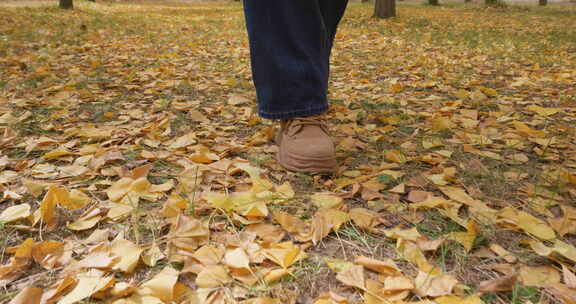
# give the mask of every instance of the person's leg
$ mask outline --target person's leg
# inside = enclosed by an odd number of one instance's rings
[[[250,42],[253,76],[257,91],[259,114],[264,118],[282,120],[277,142],[279,146],[278,161],[284,167],[292,171],[309,172],[334,172],[337,167],[334,144],[322,119],[315,116],[328,110],[327,94],[330,54],[337,26],[346,7],[347,0],[246,0],[244,3]]]
[[[324,20],[318,0],[246,0],[244,3],[246,20],[250,43],[253,75],[254,82],[257,92],[260,117],[271,119],[286,119],[316,115],[325,112],[328,107],[326,96],[327,92],[327,54],[329,37],[324,26]]]
[[[338,26],[345,12],[349,0],[319,0],[319,4],[321,12],[324,22],[326,28],[328,40],[328,52],[327,59],[329,60],[331,52]]]

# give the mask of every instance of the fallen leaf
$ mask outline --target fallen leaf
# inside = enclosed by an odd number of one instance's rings
[[[71,252],[65,252],[64,247],[64,243],[56,241],[45,241],[34,244],[32,248],[32,255],[36,263],[37,263],[46,269],[53,269],[64,265],[69,262]]]
[[[341,206],[344,200],[340,197],[328,194],[326,194],[318,193],[311,196],[311,203],[313,204],[320,209],[324,209],[337,208]]]
[[[196,135],[193,133],[188,133],[177,138],[171,142],[168,146],[169,149],[174,150],[182,149],[197,143]]]
[[[306,257],[305,253],[301,251],[300,247],[296,246],[291,242],[285,242],[273,245],[269,248],[263,250],[264,256],[278,265],[286,269],[296,262]]]
[[[348,300],[344,297],[337,294],[331,291],[330,292],[326,292],[317,297],[314,301],[313,304],[347,304]]]
[[[480,282],[478,288],[478,292],[485,293],[492,293],[512,290],[517,282],[518,276],[517,274],[511,274],[504,277],[492,280],[488,280]]]
[[[389,238],[394,239],[401,239],[409,241],[416,241],[422,237],[422,236],[418,231],[416,227],[411,228],[407,229],[403,229],[398,227],[395,227],[395,228],[383,230],[384,234]]]
[[[92,251],[76,264],[77,267],[86,268],[90,268],[111,269],[113,265],[117,263],[119,259],[111,254],[109,246],[105,245],[100,245],[93,249]]]
[[[379,217],[377,213],[365,208],[352,208],[349,212],[350,219],[359,227],[368,231],[370,231],[380,224]]]
[[[518,258],[498,244],[492,243],[489,246],[490,250],[491,250],[500,257],[504,258],[505,261],[509,263],[516,263]]]
[[[232,280],[227,271],[225,267],[220,265],[213,265],[205,267],[198,275],[196,279],[196,284],[201,288],[214,288],[223,286],[231,282]]]
[[[443,296],[451,294],[454,288],[459,281],[451,275],[446,274],[442,274],[436,275],[420,271],[417,276],[414,283],[415,285],[414,293],[420,296],[425,296],[436,297]]]
[[[58,301],[58,304],[72,304],[77,303],[92,296],[94,294],[102,290],[112,287],[114,280],[114,276],[105,276],[103,272],[93,269],[85,273],[81,273],[76,276],[78,282],[74,288],[71,291]]]
[[[165,302],[171,302],[174,298],[174,287],[178,279],[179,272],[170,266],[166,266],[165,268],[148,281],[144,282],[136,291],[137,295],[147,296],[151,296],[159,299]]]
[[[555,114],[561,111],[560,109],[556,108],[547,108],[541,107],[537,105],[530,105],[526,107],[526,109],[536,113],[541,116],[550,116]]]
[[[160,249],[157,244],[154,243],[150,248],[146,250],[141,254],[141,258],[143,262],[147,265],[151,267],[155,266],[159,260],[161,260],[166,257],[165,256]]]
[[[141,254],[143,250],[139,246],[135,244],[130,241],[122,239],[117,239],[112,243],[110,251],[113,255],[119,258],[119,261],[115,264],[113,268],[120,271],[130,273],[135,269],[138,263]]]
[[[243,268],[247,269],[251,268],[249,266],[250,260],[248,256],[245,251],[241,248],[235,248],[237,249],[227,251],[224,257],[224,263],[230,267],[237,268]]]
[[[546,224],[546,222],[527,213],[523,211],[518,211],[518,227],[531,234],[543,240],[552,240],[556,238],[556,234],[552,228]]]
[[[566,265],[562,264],[562,268],[563,278],[564,284],[570,288],[576,288],[576,276]]]
[[[8,304],[40,304],[43,292],[44,291],[40,288],[32,287],[26,287],[20,291]]]
[[[547,291],[554,295],[563,300],[564,303],[568,304],[572,304],[576,303],[576,291],[562,284],[557,283],[547,287],[546,290]]]
[[[390,294],[398,292],[398,291],[411,290],[415,288],[414,282],[410,279],[404,276],[386,276],[383,282],[384,287],[382,288],[385,293]]]
[[[26,204],[21,204],[12,206],[5,209],[0,215],[0,222],[3,222],[8,223],[20,220],[28,217],[31,215],[30,210],[31,209],[30,205],[25,203]]]
[[[338,231],[341,225],[342,225],[349,220],[349,216],[345,212],[333,209],[322,209],[317,212],[312,220],[312,241],[315,245],[317,243],[325,237],[332,231]]]
[[[59,202],[63,200],[69,200],[68,194],[64,190],[54,186],[51,186],[48,191],[45,195],[44,198],[40,204],[40,214],[43,221],[45,223],[49,226],[53,224],[56,218],[56,207]]]
[[[518,278],[521,283],[525,286],[546,287],[553,284],[560,283],[560,275],[557,270],[550,266],[539,266],[533,267],[524,265],[519,268],[519,274]]]
[[[352,266],[353,266],[353,263],[345,260],[334,258],[325,258],[325,261],[329,268],[333,271],[337,273],[339,273],[345,271]],[[357,263],[360,265],[362,264]]]
[[[194,218],[180,215],[176,219],[172,225],[169,232],[168,237],[171,246],[187,251],[194,252],[200,245],[205,245],[210,237],[210,231],[207,227],[207,225]]]
[[[471,220],[467,223],[467,232],[453,232],[448,235],[448,239],[454,240],[462,245],[466,250],[468,252],[471,250],[478,234],[478,229],[475,221]]]
[[[358,256],[354,261],[354,263],[365,267],[366,268],[386,276],[398,276],[401,272],[397,265],[392,259],[378,260],[362,256]]]
[[[238,95],[233,95],[229,97],[228,102],[229,105],[240,105],[252,102],[248,98]]]
[[[351,287],[355,287],[363,290],[365,289],[364,274],[364,268],[359,265],[353,265],[349,267],[349,268],[338,273],[336,277],[339,281],[346,285]]]
[[[424,254],[414,242],[408,241],[402,239],[398,239],[396,247],[398,252],[402,258],[411,263],[415,264],[419,270],[425,273],[435,274],[434,275],[439,273],[439,269],[436,267],[430,264]]]
[[[481,299],[479,295],[471,295],[464,298],[458,296],[450,295],[449,296],[445,296],[436,298],[434,300],[435,303],[440,304],[485,304],[485,302]]]
[[[225,252],[223,248],[212,245],[204,245],[194,252],[193,257],[201,263],[206,266],[212,265],[216,265],[220,263],[224,256]]]

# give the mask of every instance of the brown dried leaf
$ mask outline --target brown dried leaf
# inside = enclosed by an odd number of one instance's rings
[[[26,287],[20,291],[17,296],[12,299],[8,304],[40,304],[43,292],[44,291],[40,288],[32,287]]]
[[[511,274],[504,277],[498,278],[498,279],[482,281],[479,285],[478,292],[485,293],[491,293],[505,291],[509,291],[513,289],[516,283],[518,278],[518,274]]]
[[[395,262],[391,259],[387,259],[382,261],[362,256],[358,256],[354,261],[354,263],[365,267],[380,274],[387,276],[398,276],[401,272]]]

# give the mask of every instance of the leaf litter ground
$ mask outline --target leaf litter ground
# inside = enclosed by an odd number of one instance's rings
[[[342,166],[333,177],[286,173],[274,162],[274,124],[256,118],[241,6],[233,4],[176,4],[172,5],[79,3],[73,12],[50,8],[0,8],[0,190],[1,302],[16,303],[317,303],[576,303],[576,222],[576,161],[574,125],[576,113],[576,13],[572,7],[487,9],[471,5],[443,7],[400,6],[398,18],[379,22],[370,18],[370,6],[354,4],[347,13],[334,54],[330,120]]]

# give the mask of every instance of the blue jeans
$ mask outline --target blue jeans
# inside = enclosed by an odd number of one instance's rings
[[[327,95],[329,72],[329,63],[331,51],[338,24],[343,16],[348,0],[244,0],[244,7],[250,45],[253,78],[257,93],[259,113],[261,117],[269,119],[286,119],[309,116],[324,113],[328,108]]]

